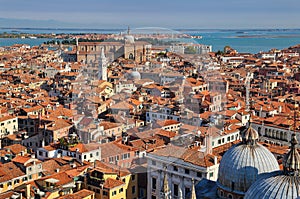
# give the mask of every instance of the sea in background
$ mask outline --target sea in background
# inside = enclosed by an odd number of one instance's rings
[[[194,36],[202,36],[202,39],[193,39],[193,41],[201,44],[212,45],[214,51],[223,50],[224,46],[230,46],[235,49],[239,52],[244,52],[257,53],[261,51],[267,51],[274,48],[278,49],[282,49],[299,44],[300,44],[300,29],[250,29],[236,30],[200,29],[180,29],[182,30],[175,30],[181,32]],[[76,34],[83,33],[113,33],[115,34],[126,31],[122,29],[42,29],[24,28],[20,29],[4,28],[0,28],[0,33],[6,32],[11,33],[53,33],[57,34],[60,33],[72,33]],[[15,44],[28,44],[32,46],[40,45],[44,42],[53,39],[30,39],[28,38],[24,39],[14,38],[16,39],[6,38],[0,38],[0,46],[9,46]]]

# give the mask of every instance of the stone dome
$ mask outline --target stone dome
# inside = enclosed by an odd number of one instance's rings
[[[217,180],[218,189],[226,192],[235,194],[243,196],[251,185],[255,182],[259,174],[279,170],[279,166],[277,161],[273,154],[266,148],[260,144],[257,143],[258,138],[258,134],[256,130],[252,129],[251,125],[241,131],[242,136],[243,140],[242,142],[231,147],[223,156],[219,166],[218,181]]]
[[[295,134],[293,134],[291,141],[291,148],[289,152],[284,156],[283,162],[284,170],[270,173],[262,176],[250,187],[245,196],[245,199],[267,199],[284,198],[291,199],[298,198],[300,195],[300,156],[295,146],[298,144]]]

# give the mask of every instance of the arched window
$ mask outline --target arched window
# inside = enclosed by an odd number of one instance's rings
[[[283,140],[284,140],[284,138],[283,131],[280,131],[280,139]]]
[[[287,134],[288,133],[284,132],[284,140],[287,141]]]
[[[261,135],[261,127],[258,127],[258,134]]]
[[[275,130],[272,130],[272,137],[275,138],[276,138],[276,134]]]
[[[129,55],[129,59],[132,59],[133,61],[134,57],[132,53],[131,52]]]
[[[280,136],[278,131],[275,131],[275,138],[278,139],[279,139]]]
[[[224,193],[221,189],[220,194],[222,198],[224,195]]]
[[[228,194],[228,198],[231,199],[234,197],[230,194]]]

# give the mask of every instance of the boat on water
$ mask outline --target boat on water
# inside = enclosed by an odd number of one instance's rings
[[[202,36],[198,35],[196,36],[191,36],[191,38],[198,39],[202,39]]]
[[[38,38],[34,36],[30,36],[29,39],[36,39]]]

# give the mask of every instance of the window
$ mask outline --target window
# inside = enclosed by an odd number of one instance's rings
[[[132,181],[136,180],[135,179],[135,175],[132,175]]]
[[[191,188],[185,187],[185,196],[187,199],[188,193],[190,193],[191,190],[189,189]]]
[[[118,192],[114,191],[112,192],[112,196],[116,195],[117,193]]]
[[[121,188],[120,190],[119,188],[119,193],[122,193],[123,192],[123,188]]]
[[[179,185],[175,184],[173,185],[174,195],[174,196],[178,196],[178,186]]]
[[[135,194],[136,191],[135,186],[132,186],[132,194]]]
[[[185,174],[189,174],[190,172],[190,170],[189,169],[185,169]]]
[[[224,192],[222,191],[220,191],[221,198],[222,197],[224,196]]]
[[[202,173],[201,172],[197,172],[197,177],[201,178],[202,177]]]
[[[177,166],[173,166],[173,170],[176,171],[178,171],[178,167]]]
[[[210,174],[209,172],[209,177],[213,177],[213,172],[211,172]]]
[[[84,160],[88,158],[86,157],[88,156],[84,155]]]
[[[103,195],[107,196],[108,194],[108,192],[107,191],[103,191]]]
[[[157,181],[156,183],[156,178],[152,178],[152,189],[155,190],[156,190],[156,185]]]
[[[99,152],[96,152],[96,156],[99,156]]]
[[[156,161],[152,160],[152,165],[156,165]]]

